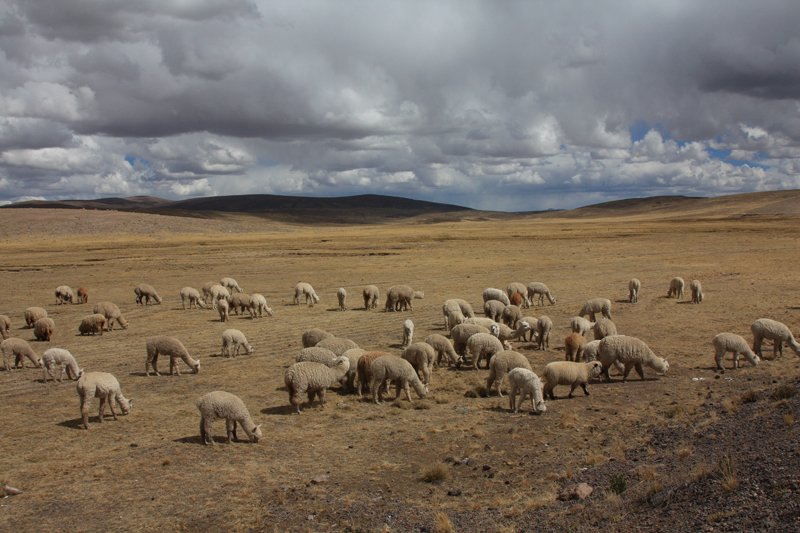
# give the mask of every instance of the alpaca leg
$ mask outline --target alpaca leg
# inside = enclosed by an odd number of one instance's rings
[[[86,396],[82,394],[80,401],[80,407],[82,418],[82,423],[84,428],[88,430],[88,404]]]
[[[297,413],[299,414],[300,412],[300,406],[302,402],[302,393],[298,392],[295,392],[290,398],[290,403],[294,406]]]
[[[213,418],[201,419],[201,434],[203,438],[205,444],[215,445],[216,444],[213,438],[212,427],[213,422]]]
[[[543,395],[545,398],[549,396],[550,400],[555,400],[554,394],[553,393],[553,389],[554,387],[548,384],[544,387]]]
[[[717,369],[724,372],[724,368],[722,367],[721,362],[723,359],[726,352],[724,348],[720,349],[717,349],[715,353],[715,360]],[[734,357],[734,370],[736,367],[736,354]]]
[[[324,401],[325,389],[321,389],[316,391],[315,392],[316,397],[320,404],[320,408],[324,408]]]
[[[410,390],[410,385],[408,381],[406,380],[401,380],[403,388],[407,399],[410,403],[412,400]],[[399,384],[398,387],[399,389]]]
[[[624,366],[623,381],[624,382],[626,381],[628,376],[630,372],[633,368],[634,367],[634,363],[629,363]]]
[[[107,401],[107,403],[112,414],[112,416],[114,420],[118,420],[117,417],[114,407],[114,397],[113,399],[111,395],[109,395]]]
[[[105,396],[101,396],[100,398],[99,409],[99,423],[102,423],[104,419],[104,414],[106,403],[107,398]]]

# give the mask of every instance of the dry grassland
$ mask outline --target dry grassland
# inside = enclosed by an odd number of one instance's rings
[[[469,221],[435,224],[414,221],[362,227],[301,227],[238,217],[209,221],[115,212],[8,210],[0,212],[2,313],[12,318],[11,335],[27,340],[39,355],[51,346],[70,350],[84,369],[114,373],[134,405],[131,414],[97,424],[97,402],[91,406],[90,430],[79,429],[80,415],[74,382],[43,384],[40,370],[0,372],[0,482],[22,489],[25,494],[0,500],[0,531],[144,531],[406,531],[410,530],[523,531],[531,511],[566,527],[580,516],[553,499],[558,490],[581,471],[625,458],[626,449],[650,445],[652,428],[704,427],[718,415],[700,407],[710,402],[736,409],[741,394],[798,376],[798,360],[789,348],[780,359],[724,374],[733,380],[714,379],[712,337],[727,330],[752,340],[748,327],[755,318],[771,317],[800,332],[797,274],[800,227],[796,218],[618,219]],[[481,292],[488,287],[505,288],[511,281],[547,283],[558,303],[524,313],[550,316],[555,325],[549,350],[538,351],[528,342],[515,343],[539,375],[546,362],[561,359],[570,319],[588,298],[609,297],[618,332],[644,339],[656,354],[670,360],[670,373],[659,377],[646,368],[646,381],[591,383],[591,396],[566,399],[568,388],[558,387],[545,415],[509,414],[507,398],[479,398],[487,372],[438,367],[427,399],[375,405],[332,388],[325,408],[305,406],[300,416],[291,414],[282,375],[301,347],[302,332],[315,326],[357,342],[362,348],[401,353],[402,321],[414,320],[416,341],[444,330],[440,306],[446,298],[461,297],[482,309]],[[276,315],[259,320],[232,316],[230,325],[220,323],[215,310],[182,310],[178,290],[232,275],[246,291],[263,293]],[[223,444],[225,422],[215,422],[216,448],[201,445],[196,398],[215,389],[239,394],[266,435],[261,444]],[[203,366],[200,375],[144,377],[145,338],[158,333],[178,337]],[[117,302],[131,327],[92,337],[77,336],[78,323],[98,301]],[[410,313],[383,312],[383,294],[393,284],[407,284],[426,293]],[[23,311],[41,305],[56,322],[55,338],[49,343],[35,341],[32,330],[24,329]],[[253,356],[219,358],[222,331],[230,326],[243,331],[255,348]],[[90,304],[56,306],[53,291],[60,284],[89,288]],[[314,307],[290,305],[296,282],[312,282],[322,301]],[[652,456],[687,456],[686,477],[696,465],[690,441],[654,448]],[[153,285],[164,299],[160,306],[135,306],[133,287],[142,281]],[[630,464],[636,483],[669,485],[677,480]],[[381,309],[365,313],[360,290],[369,283],[381,288]],[[664,298],[673,275],[686,279],[688,297],[680,301]],[[701,279],[706,299],[700,306],[689,303],[690,280]],[[627,281],[634,276],[643,282],[638,305],[627,303]],[[469,459],[472,465],[429,470],[445,458]],[[594,496],[609,508],[618,505],[606,483]],[[348,290],[348,312],[335,311],[338,287]],[[308,483],[318,473],[331,476],[323,485]],[[426,474],[446,478],[438,484],[422,481]]]

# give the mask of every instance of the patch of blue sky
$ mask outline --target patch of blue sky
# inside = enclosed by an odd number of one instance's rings
[[[639,118],[633,125],[629,127],[629,130],[631,137],[632,142],[641,141],[647,133],[650,129],[650,128],[647,122]]]
[[[125,156],[124,158],[126,162],[128,162],[131,166],[135,166],[137,162],[138,163],[150,169],[151,165],[149,161],[135,156]]]
[[[712,159],[717,159],[725,162],[733,166],[739,167],[746,165],[750,166],[751,168],[758,167],[766,170],[771,167],[757,161],[766,159],[767,155],[766,152],[761,151],[757,152],[753,158],[749,160],[737,159],[730,159],[731,150],[720,150],[708,147],[706,149]]]
[[[642,140],[650,130],[654,129],[658,131],[665,140],[670,138],[670,134],[664,127],[662,123],[656,123],[651,125],[646,121],[642,119],[638,119],[635,123],[628,128],[630,133],[632,142],[636,142]]]

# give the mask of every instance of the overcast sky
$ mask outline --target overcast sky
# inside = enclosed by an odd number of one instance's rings
[[[567,208],[621,198],[673,194],[705,196],[800,187],[800,8],[797,1],[512,2],[347,0],[272,2],[237,0],[0,0],[0,203],[35,198],[57,199],[144,195],[175,199],[198,196],[260,193],[325,196],[377,193],[509,211]]]

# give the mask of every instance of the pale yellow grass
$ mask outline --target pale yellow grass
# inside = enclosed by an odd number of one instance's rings
[[[87,371],[111,371],[134,402],[132,414],[97,424],[97,403],[92,404],[89,432],[77,429],[78,401],[73,382],[42,384],[40,370],[0,372],[0,443],[2,480],[25,491],[0,512],[0,530],[55,530],[69,523],[75,531],[118,530],[170,530],[273,529],[302,529],[310,512],[318,523],[336,524],[338,519],[306,484],[317,474],[330,474],[331,484],[314,489],[348,502],[370,501],[391,489],[393,496],[409,502],[428,502],[430,485],[420,481],[420,470],[450,455],[493,464],[535,464],[537,468],[505,467],[512,485],[480,481],[481,501],[507,502],[512,515],[522,511],[512,501],[522,479],[536,487],[571,463],[600,464],[610,457],[624,458],[625,443],[601,444],[608,436],[625,434],[627,443],[641,442],[647,427],[676,400],[687,414],[713,389],[716,398],[735,397],[797,369],[792,355],[725,374],[734,381],[714,380],[712,337],[728,330],[750,339],[749,324],[762,315],[785,322],[796,332],[796,267],[799,238],[797,219],[764,218],[663,221],[646,217],[567,220],[520,219],[433,224],[409,222],[360,227],[304,227],[231,216],[219,221],[84,211],[45,212],[0,210],[2,309],[12,320],[11,335],[28,340],[39,355],[49,347],[68,348]],[[588,298],[611,298],[612,316],[620,333],[640,337],[670,362],[670,373],[659,377],[645,368],[647,381],[590,383],[591,396],[550,401],[545,416],[512,417],[506,399],[465,397],[464,392],[482,383],[487,373],[439,367],[430,386],[435,399],[419,410],[376,406],[334,389],[328,392],[326,409],[304,407],[300,416],[290,414],[282,374],[301,347],[301,332],[315,326],[355,341],[364,349],[401,353],[402,321],[410,317],[416,325],[415,340],[442,331],[441,303],[447,298],[462,297],[481,310],[481,292],[488,287],[505,288],[509,282],[547,282],[558,303],[526,311],[554,319],[550,350],[536,351],[530,342],[514,343],[514,349],[526,355],[538,374],[548,361],[563,359],[563,339],[569,331],[569,320]],[[265,433],[263,443],[201,446],[195,401],[202,393],[220,389],[240,395]],[[234,276],[246,291],[264,294],[276,315],[258,321],[233,316],[229,325],[219,323],[215,310],[181,311],[178,290],[224,277]],[[144,378],[145,338],[157,334],[175,335],[202,364],[201,374]],[[409,313],[364,312],[361,291],[366,284],[377,284],[382,292],[400,282],[426,292]],[[117,302],[131,326],[92,338],[77,336],[79,320],[102,300]],[[57,325],[51,343],[34,342],[32,330],[22,329],[25,307],[44,306]],[[672,276],[701,280],[707,298],[700,306],[664,298]],[[220,359],[221,332],[229,327],[241,329],[255,347],[254,355]],[[58,284],[89,288],[90,305],[56,306],[53,291]],[[311,282],[322,299],[315,307],[289,305],[297,281]],[[152,284],[165,300],[159,306],[135,306],[133,287],[142,281]],[[639,304],[624,303],[630,277],[642,280]],[[349,312],[335,312],[337,288],[347,288]],[[470,487],[466,467],[457,467],[448,482]],[[213,432],[221,441],[225,424],[217,421]],[[47,220],[48,229],[39,231],[36,216]],[[426,516],[442,513],[433,502]],[[690,423],[689,415],[668,423]],[[436,390],[449,391],[443,404]]]

